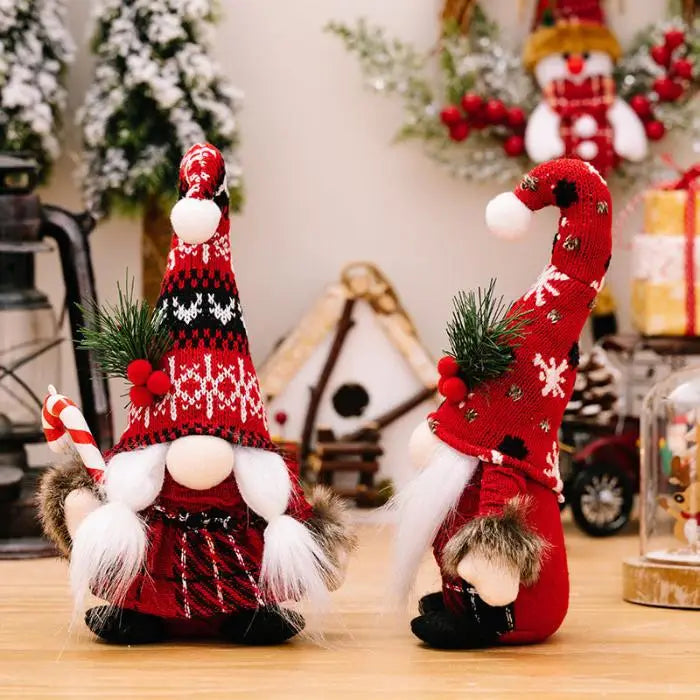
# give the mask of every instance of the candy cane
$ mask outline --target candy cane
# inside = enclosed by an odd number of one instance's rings
[[[104,459],[88,426],[83,415],[75,403],[66,397],[57,393],[56,389],[51,384],[48,388],[49,393],[45,399],[42,410],[42,425],[48,446],[55,453],[65,453],[74,449],[80,457],[89,473],[95,481],[101,481],[105,467]]]

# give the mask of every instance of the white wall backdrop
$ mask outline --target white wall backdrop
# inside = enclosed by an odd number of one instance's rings
[[[356,60],[345,53],[338,40],[321,30],[329,19],[350,21],[361,15],[386,26],[389,32],[427,47],[436,40],[438,0],[223,0],[224,19],[216,30],[215,51],[229,76],[247,95],[241,118],[242,151],[247,197],[245,213],[233,221],[234,257],[255,358],[258,363],[348,260],[367,259],[376,262],[392,279],[430,349],[437,355],[445,345],[444,326],[455,290],[485,284],[492,275],[499,278],[499,290],[513,299],[534,279],[550,250],[555,217],[542,214],[532,236],[516,244],[489,239],[483,224],[483,207],[498,188],[455,181],[422,155],[418,145],[389,145],[399,118],[399,105],[363,90]],[[81,47],[70,75],[70,112],[66,132],[66,151],[48,188],[41,194],[46,201],[77,209],[81,203],[72,175],[77,136],[72,120],[91,75],[91,61],[87,47],[89,0],[70,0],[70,28]],[[111,296],[126,267],[140,278],[140,222],[116,219],[101,223],[93,238],[93,252],[101,298]],[[610,1],[610,22],[625,43],[639,28],[663,15],[666,0]],[[483,4],[503,28],[508,41],[522,41],[535,0],[525,2],[525,15],[519,15],[519,0],[490,0]],[[38,266],[38,283],[59,305],[63,296],[57,257],[45,255]],[[613,258],[612,281],[626,316],[628,260],[624,252]],[[65,345],[62,387],[76,394],[69,347]],[[122,398],[114,391],[116,427],[123,426]]]

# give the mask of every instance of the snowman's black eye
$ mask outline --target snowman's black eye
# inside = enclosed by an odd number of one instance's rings
[[[678,494],[674,495],[674,500],[678,503],[683,503],[685,499],[684,498],[682,494]]]
[[[355,383],[346,383],[339,387],[332,397],[332,402],[335,409],[338,414],[343,417],[358,417],[363,414],[369,403],[369,397],[368,393],[362,385]]]
[[[588,60],[590,57],[590,53],[588,52],[584,52],[583,55],[582,54],[584,60]]]
[[[564,60],[568,60],[570,57],[570,53],[568,52],[566,52],[562,54]]]

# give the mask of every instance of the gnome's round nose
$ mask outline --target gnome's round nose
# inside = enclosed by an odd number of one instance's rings
[[[204,490],[214,487],[226,480],[232,474],[234,463],[234,451],[232,445],[224,439],[209,435],[192,435],[179,438],[172,442],[166,454],[166,467],[175,482],[181,485],[194,490]]]
[[[171,211],[170,219],[175,234],[184,242],[190,244],[200,244],[206,242],[216,233],[223,213],[216,200],[224,197],[227,201],[225,165],[218,150],[205,144],[189,151],[182,160],[179,175],[180,198]]]

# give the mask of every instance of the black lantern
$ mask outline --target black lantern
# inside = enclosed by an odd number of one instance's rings
[[[0,154],[0,557],[15,558],[53,554],[53,548],[42,538],[35,514],[35,491],[43,466],[28,458],[27,447],[43,441],[40,416],[42,400],[48,384],[59,376],[61,346],[60,325],[46,295],[35,287],[35,254],[53,249],[49,239],[58,247],[65,286],[65,310],[68,314],[73,338],[84,319],[80,307],[96,296],[88,239],[95,221],[87,214],[74,215],[58,207],[42,205],[34,190],[37,182],[37,165],[31,158]],[[83,413],[100,447],[107,448],[112,442],[108,387],[91,354],[73,345]]]

